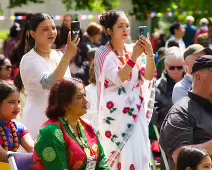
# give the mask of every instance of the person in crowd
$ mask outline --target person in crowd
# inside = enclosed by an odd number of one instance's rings
[[[20,122],[22,122],[22,115],[23,111],[26,101],[27,95],[26,97],[24,86],[21,78],[20,71],[17,76],[16,76],[14,80],[14,84],[18,90],[20,95],[20,112],[16,119],[17,120]]]
[[[165,67],[164,65],[165,55],[165,49],[166,51],[165,47],[161,47],[161,49],[160,47],[156,53],[156,55],[158,55],[157,59],[155,59],[159,61],[157,63],[156,61],[157,76],[158,80],[160,78],[163,71]]]
[[[19,42],[14,45],[14,46],[11,50],[11,51],[8,57],[11,62],[12,66],[11,75],[11,79],[13,79],[19,74],[20,70],[20,63],[23,56],[26,52],[25,45],[26,47],[26,40],[27,32],[29,29],[29,24],[28,19],[23,29],[22,37],[21,38]]]
[[[161,128],[160,139],[160,144],[163,149],[168,157],[170,169],[174,169],[172,159],[173,158],[175,164],[178,156],[184,145],[185,146],[190,146],[198,148],[202,148],[206,150],[212,155],[212,126],[211,122],[212,116],[212,80],[212,55],[206,55],[202,56],[196,60],[192,68],[192,77],[193,81],[192,88],[191,92],[188,92],[188,97],[185,97],[176,103],[174,105],[169,111],[165,119]]]
[[[180,49],[181,48],[176,47],[172,47],[168,49],[167,50],[165,54],[165,59],[164,63],[165,65],[165,69],[162,74],[161,78],[157,80],[156,85],[155,103],[153,116],[151,122],[157,126],[159,131],[168,111],[172,105],[172,92],[175,84],[180,81],[183,77],[185,72],[183,54]]]
[[[164,57],[161,58],[158,63],[156,63],[157,74],[157,78],[158,80],[161,76],[165,68],[164,62],[165,60],[165,52],[165,51],[161,53],[163,54],[164,52]],[[177,40],[173,39],[169,41],[167,47],[169,48],[175,46],[175,47],[179,47],[179,44]],[[162,47],[157,51],[160,52],[161,48],[163,49],[161,50],[167,50],[163,47]]]
[[[56,170],[72,169],[109,170],[108,164],[102,147],[95,131],[91,124],[87,122],[80,117],[86,114],[88,105],[88,100],[87,102],[84,86],[80,80],[74,78],[70,79],[64,79],[57,82],[52,88],[50,92],[49,100],[49,104],[46,111],[46,116],[50,119],[43,124],[40,130],[38,138],[35,145],[35,149],[33,158],[34,162],[34,170],[47,170],[58,169]]]
[[[63,28],[63,26],[69,29],[70,31],[71,29],[72,16],[70,14],[66,14],[64,17],[62,24],[61,28],[62,26]]]
[[[200,27],[200,29],[196,31],[195,39],[195,43],[197,43],[198,37],[200,34],[208,33],[208,26],[209,22],[206,18],[202,18],[199,23]]]
[[[84,39],[83,43],[79,46],[80,50],[80,54],[82,58],[81,57],[81,62],[88,61],[88,59],[87,55],[88,51],[92,48],[99,47],[100,45],[102,34],[102,26],[95,22],[91,22],[87,27],[84,34]]]
[[[79,49],[78,54],[75,58],[75,61],[71,63],[71,66],[70,66],[72,73],[73,73],[72,76],[76,78],[80,78],[86,86],[87,85],[90,83],[88,82],[89,78],[89,69],[88,60],[89,62],[88,55],[88,51],[92,49],[92,48],[96,48],[99,47],[101,39],[102,31],[102,26],[94,22],[91,22],[88,26],[84,34],[83,41],[79,46]],[[72,71],[72,69],[76,67],[77,65],[78,69],[76,71]]]
[[[179,44],[179,47],[183,53],[186,47],[185,48],[185,44],[182,38],[184,37],[185,33],[185,29],[183,25],[179,22],[175,22],[171,25],[170,29],[171,35],[169,39],[170,40],[167,40],[165,48],[166,47],[167,49],[169,41],[174,39],[177,40]]]
[[[202,33],[204,34],[200,34],[197,39],[197,44],[199,44],[206,48],[209,48],[209,38],[208,33]]]
[[[21,27],[19,23],[15,22],[10,29],[10,34],[8,39],[6,40],[5,41],[3,45],[3,49],[4,55],[7,59],[8,58],[12,48],[17,44],[21,37],[22,31]]]
[[[6,80],[12,82],[10,79],[10,77],[12,66],[10,61],[2,55],[0,55],[0,80]]]
[[[29,132],[24,125],[14,120],[16,118],[19,113],[20,109],[19,104],[20,100],[19,99],[19,93],[16,87],[13,85],[2,80],[0,80],[0,169],[4,169],[5,167],[5,170],[10,169],[8,164],[4,164],[1,162],[8,163],[8,154],[12,152],[17,152],[19,148],[20,144],[27,152],[33,152],[34,143],[29,133]]]
[[[102,30],[102,34],[101,43],[99,44],[103,45],[106,45],[107,44],[109,40],[106,30],[103,28]]]
[[[26,42],[28,52],[24,55],[21,61],[20,66],[21,79],[22,79],[27,97],[27,100],[23,112],[23,122],[28,128],[34,140],[37,137],[38,131],[41,124],[47,120],[44,112],[47,105],[47,101],[49,93],[49,91],[55,82],[65,77],[71,77],[70,71],[68,67],[71,59],[76,55],[77,47],[80,39],[77,36],[72,42],[70,32],[68,36],[67,46],[66,50],[64,54],[59,51],[51,49],[51,47],[54,42],[57,35],[56,27],[54,22],[53,17],[48,14],[42,13],[35,13],[29,21],[29,28],[26,39],[27,43]]]
[[[68,36],[70,29],[64,26],[63,25],[60,29],[60,34],[58,43],[56,48],[61,50],[61,52],[65,53],[67,43],[68,39]]]
[[[178,157],[177,160],[176,170],[212,170],[212,161],[210,155],[206,150],[198,148],[192,147],[183,147],[183,148]]]
[[[147,105],[151,95],[152,85],[156,69],[155,66],[154,55],[150,40],[143,36],[134,44],[125,44],[130,33],[130,25],[125,13],[121,11],[111,11],[104,14],[100,17],[100,24],[103,25],[110,39],[110,43],[105,46],[101,46],[97,51],[94,59],[96,80],[97,82],[98,106],[99,110],[98,111],[100,121],[99,125],[102,142],[106,154],[109,159],[109,165],[111,169],[142,169],[149,170],[150,144],[148,137],[148,125],[151,118],[152,111],[151,109],[147,111]]]
[[[86,85],[86,86],[90,84],[89,79],[90,75],[89,77],[89,72],[91,64],[93,61],[95,53],[98,48],[96,47],[92,48],[88,51],[87,55],[88,59],[89,60],[84,61],[82,64],[82,65],[76,73],[75,71],[75,75],[74,73],[73,77],[78,78],[82,80],[84,85]]]
[[[192,86],[192,78],[191,74],[193,65],[196,59],[197,59],[202,56],[206,54],[207,55],[212,55],[212,50],[208,49],[210,48],[205,48],[199,44],[194,44],[192,45],[191,45],[185,50],[184,55],[185,64],[186,70],[186,74],[183,79],[179,82],[175,84],[174,89],[173,87],[172,100],[173,104],[180,100],[182,98],[187,96],[188,95],[188,91],[190,91]]]
[[[85,119],[89,120],[96,129],[99,129],[98,126],[99,125],[98,120],[98,114],[97,107],[98,109],[97,102],[97,90],[95,74],[94,67],[94,61],[92,60],[90,64],[89,77],[89,82],[90,84],[85,87],[86,92],[86,96],[88,100],[89,103],[89,107],[87,111],[87,114],[85,115],[84,116]],[[98,49],[94,49],[90,55],[92,55],[94,59],[95,51]]]
[[[196,26],[193,25],[194,21],[195,20],[193,16],[187,16],[186,19],[186,23],[184,27],[185,27],[185,37],[184,35],[183,40],[185,43],[186,47],[187,47],[193,44],[194,43],[195,35],[197,30]]]

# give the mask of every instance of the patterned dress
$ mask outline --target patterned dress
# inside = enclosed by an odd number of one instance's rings
[[[33,155],[34,163],[34,170],[51,170],[55,169],[60,170],[66,170],[70,169],[75,170],[80,170],[84,169],[89,170],[87,167],[89,160],[82,145],[78,142],[75,136],[70,129],[67,122],[64,118],[59,120],[50,120],[45,123],[40,131],[38,139],[35,146],[34,157]],[[109,170],[106,157],[105,157],[103,149],[94,130],[92,126],[85,122],[84,120],[80,119],[78,122],[83,139],[88,142],[90,153],[93,158],[95,158],[95,168],[92,168],[92,170],[96,169],[97,170]]]
[[[9,151],[13,151],[14,147],[14,137],[12,133],[12,130],[11,123],[15,126],[17,135],[18,137],[18,147],[19,147],[21,143],[21,139],[25,134],[29,133],[25,126],[22,124],[14,120],[10,120],[12,121],[8,123],[3,122],[5,121],[0,120],[0,127],[1,131],[0,136],[0,145],[3,149],[5,147],[4,144],[4,142],[2,134],[2,129],[5,134],[8,145],[8,149]],[[0,161],[0,169],[3,170],[9,170],[10,168],[9,164],[1,163]]]
[[[128,58],[122,58],[124,64],[121,61],[114,52],[110,50],[105,46],[101,46],[97,51],[94,59],[98,93],[98,105],[100,136],[100,140],[103,146],[106,155],[109,159],[109,166],[115,170],[149,170],[150,154],[150,145],[148,135],[148,125],[151,118],[154,99],[154,81],[148,81],[143,78],[147,56],[143,55],[138,58],[136,64],[132,70],[132,73],[124,83],[119,79],[118,72],[124,65]],[[126,45],[126,49],[130,56],[134,45]]]

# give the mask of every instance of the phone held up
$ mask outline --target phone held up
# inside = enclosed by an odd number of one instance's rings
[[[148,38],[148,27],[146,26],[139,26],[138,29],[138,33],[139,39],[142,35],[147,38]]]
[[[75,37],[79,36],[80,32],[80,22],[78,21],[72,21],[71,24],[71,35],[72,41]]]

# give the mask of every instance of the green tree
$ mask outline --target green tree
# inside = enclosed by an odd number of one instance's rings
[[[20,6],[25,5],[28,4],[29,2],[36,3],[42,3],[45,1],[41,0],[10,0],[9,3],[9,8],[18,7],[22,7]]]
[[[114,8],[119,6],[120,2],[120,0],[112,0],[114,1],[106,0],[62,0],[62,2],[65,6],[67,11],[71,10],[72,9],[78,10],[87,9],[91,11],[98,12],[102,12],[108,10],[110,10]],[[45,1],[43,0],[10,0],[9,3],[10,3],[9,8],[12,8],[28,4],[29,3],[42,3]]]

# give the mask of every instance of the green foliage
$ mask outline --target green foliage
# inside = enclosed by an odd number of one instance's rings
[[[135,14],[137,19],[142,20],[142,19],[146,19],[147,18],[147,14],[153,12],[164,12],[166,11],[168,7],[170,7],[171,2],[173,2],[173,0],[132,0],[133,7],[133,11],[132,14]]]
[[[190,10],[211,10],[212,8],[212,1],[210,0],[180,0],[179,5],[182,8]]]
[[[20,7],[23,5],[25,5],[29,3],[29,2],[36,3],[42,3],[45,1],[41,0],[10,0],[10,3],[9,8]]]
[[[78,10],[87,9],[94,12],[103,12],[107,10],[110,10],[114,8],[119,6],[119,4],[120,0],[116,0],[112,1],[108,0],[75,0],[75,2],[74,2],[70,0],[62,0],[62,1],[65,6],[67,11],[71,10],[72,9]]]
[[[94,12],[103,12],[109,10],[110,10],[119,6],[120,2],[120,0],[112,0],[114,1],[106,0],[62,0],[62,2],[65,6],[67,11],[71,10],[72,9],[78,10],[87,9]],[[25,5],[31,2],[32,3],[44,3],[44,0],[10,0],[10,3],[9,8],[20,7],[23,5]],[[0,7],[0,13],[1,11],[1,5]]]

